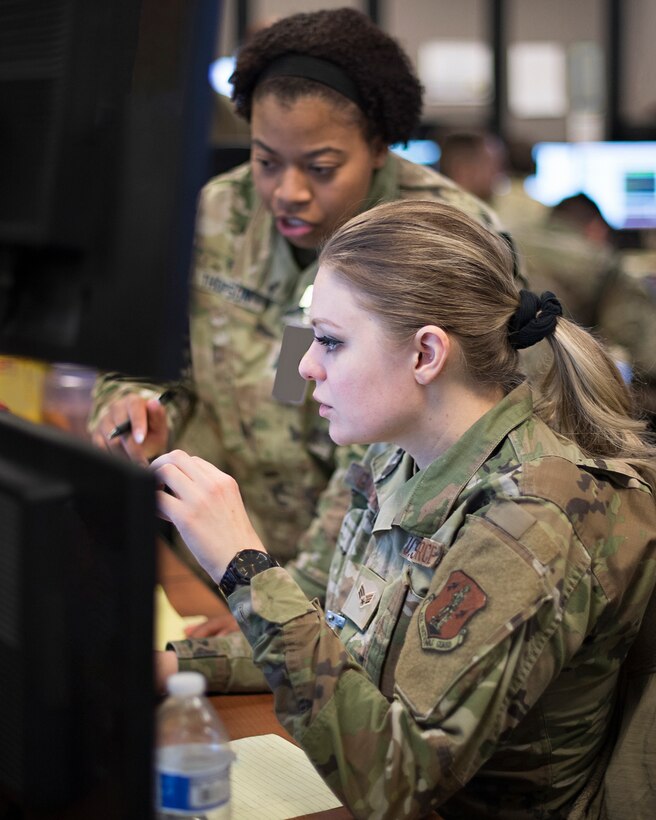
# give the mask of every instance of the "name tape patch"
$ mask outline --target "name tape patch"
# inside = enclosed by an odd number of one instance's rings
[[[413,563],[426,567],[432,567],[437,565],[441,559],[444,551],[443,545],[428,538],[422,538],[415,536],[408,540],[401,550],[402,554],[405,559]]]

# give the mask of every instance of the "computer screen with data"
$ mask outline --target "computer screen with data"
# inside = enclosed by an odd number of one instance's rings
[[[619,141],[614,142],[583,142],[579,143],[549,142],[536,143],[533,150],[536,172],[525,180],[525,189],[530,196],[548,206],[553,206],[564,198],[583,192],[593,200],[610,226],[618,230],[656,229],[656,141]]]

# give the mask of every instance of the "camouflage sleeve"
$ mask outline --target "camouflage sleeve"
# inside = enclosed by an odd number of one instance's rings
[[[212,693],[250,692],[252,693],[269,691],[269,686],[262,672],[253,664],[251,647],[240,631],[229,635],[202,639],[189,639],[167,643],[166,649],[175,651],[178,658],[180,671],[198,671],[206,677],[208,691]]]
[[[191,414],[196,402],[191,380],[186,376],[180,381],[158,384],[150,381],[134,379],[117,373],[104,373],[97,376],[92,395],[92,405],[87,426],[90,433],[94,431],[105,408],[112,402],[128,394],[137,394],[146,399],[157,397],[166,390],[174,390],[175,396],[166,406],[171,442],[175,441]]]
[[[366,447],[361,446],[337,447],[335,454],[336,467],[326,488],[320,496],[315,517],[309,528],[300,539],[297,556],[284,564],[287,570],[310,600],[316,598],[324,605],[330,567],[342,522],[351,502],[351,490],[345,485],[344,480],[347,469],[353,461],[359,461],[363,458]]]
[[[563,663],[564,647],[577,641],[579,632],[569,623],[567,641],[554,634],[561,620],[555,601],[567,597],[554,589],[554,579],[522,546],[490,521],[479,521],[466,527],[437,570],[428,596],[413,615],[397,665],[395,697],[389,701],[324,621],[318,602],[310,603],[287,572],[278,567],[255,576],[250,587],[237,590],[230,598],[230,607],[253,648],[254,662],[262,669],[274,692],[276,712],[282,724],[297,739],[329,786],[337,793],[356,817],[404,818],[424,816],[461,788],[493,753],[500,738],[526,714]],[[465,575],[472,595],[463,638],[444,629],[445,640],[431,634],[432,619],[441,613],[456,578]],[[583,566],[578,566],[565,587],[571,595],[586,576]],[[462,617],[462,608],[452,607],[453,614]],[[545,530],[537,534],[544,542]]]

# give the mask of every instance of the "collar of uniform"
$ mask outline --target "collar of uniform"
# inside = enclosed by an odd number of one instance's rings
[[[511,392],[466,431],[452,447],[424,469],[412,475],[414,462],[406,452],[401,459],[396,456],[396,466],[391,469],[389,449],[386,458],[374,458],[372,466],[380,510],[374,526],[374,531],[386,530],[395,525],[422,537],[428,537],[441,526],[463,489],[498,445],[513,430],[532,415],[533,406],[530,389],[525,382]],[[392,462],[398,451],[394,451]],[[424,486],[430,488],[423,493]]]
[[[398,157],[393,153],[388,151],[388,155],[384,164],[381,168],[375,171],[372,180],[367,199],[362,211],[367,210],[383,202],[390,201],[398,199],[399,193],[399,170]]]

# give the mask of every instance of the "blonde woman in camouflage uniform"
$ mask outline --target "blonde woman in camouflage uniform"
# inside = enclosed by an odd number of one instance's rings
[[[172,522],[225,595],[253,652],[254,666],[273,689],[277,715],[356,818],[422,817],[437,808],[443,818],[601,818],[599,798],[585,789],[608,748],[620,668],[635,637],[656,578],[655,455],[640,421],[631,418],[629,394],[611,358],[588,332],[564,318],[556,296],[517,290],[507,243],[457,209],[437,202],[405,202],[382,205],[350,220],[328,242],[320,257],[311,311],[315,340],[299,366],[303,377],[316,382],[314,396],[337,444],[372,443],[363,460],[348,470],[353,502],[340,531],[323,607],[307,598],[292,576],[269,557],[245,513],[235,481],[207,463],[176,450],[151,465],[171,494],[159,492],[161,516]],[[179,643],[161,657],[160,677],[179,667],[203,670],[215,691],[256,685],[244,648],[235,636]],[[540,342],[551,350],[552,364],[539,387],[530,388],[521,375],[518,351]]]
[[[99,382],[91,427],[96,445],[124,450],[133,458],[143,461],[177,445],[218,465],[237,479],[255,527],[281,562],[296,555],[301,536],[316,515],[322,493],[343,495],[343,512],[349,502],[337,478],[330,489],[327,484],[339,461],[324,422],[309,397],[294,405],[274,399],[272,391],[285,325],[302,323],[305,302],[316,273],[316,248],[347,218],[381,201],[416,198],[442,200],[458,205],[488,225],[495,222],[487,207],[429,168],[411,164],[388,151],[388,145],[410,138],[421,117],[421,88],[408,59],[397,43],[354,9],[338,9],[284,18],[252,36],[239,52],[234,79],[235,110],[251,123],[252,162],[209,181],[200,198],[190,309],[191,373],[187,384],[174,386],[176,399],[164,408],[154,399],[166,387],[108,376]],[[295,570],[309,595],[325,588],[328,556],[319,551],[314,538],[314,555],[305,555]],[[107,441],[112,429],[129,417],[134,434]],[[324,546],[331,549],[342,515],[322,524],[333,533]]]

